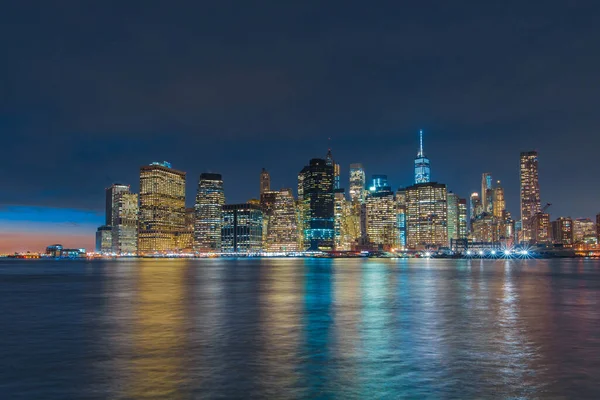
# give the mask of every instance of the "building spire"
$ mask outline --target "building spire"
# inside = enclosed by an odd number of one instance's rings
[[[421,157],[425,156],[424,155],[423,146],[423,131],[421,128],[419,133],[420,135],[420,144],[418,156]]]

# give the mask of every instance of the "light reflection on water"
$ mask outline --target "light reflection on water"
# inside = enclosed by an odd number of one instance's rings
[[[600,398],[600,262],[580,260],[471,260],[223,259],[219,260],[138,260],[99,262],[0,262],[1,333],[0,391],[11,398],[260,398]]]

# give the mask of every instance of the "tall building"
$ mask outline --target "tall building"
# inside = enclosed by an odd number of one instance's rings
[[[426,156],[423,149],[423,132],[421,129],[419,133],[420,137],[420,142],[419,151],[416,158],[414,162],[415,168],[415,184],[429,183],[431,179],[430,160]]]
[[[98,227],[96,234],[96,238],[95,251],[98,253],[103,253],[103,254],[112,252],[112,237],[111,226],[102,226]]]
[[[407,213],[406,217],[407,225],[407,245],[409,248],[440,247],[448,246],[447,225],[447,194],[446,185],[434,182],[418,184],[406,188]]]
[[[263,227],[263,212],[260,205],[247,203],[241,204],[226,205],[222,207],[221,251],[224,253],[245,253],[247,254],[258,253],[262,251]]]
[[[185,187],[186,173],[171,168],[171,163],[163,162],[155,162],[149,165],[141,167],[140,174],[138,247],[138,254],[178,252],[176,236],[185,226]]]
[[[482,213],[483,213],[483,208],[482,204],[481,199],[478,193],[475,192],[471,194],[470,199],[470,220],[473,220]]]
[[[532,219],[537,213],[541,212],[540,193],[538,177],[538,154],[535,150],[528,152],[522,152],[520,155],[520,185],[521,235],[522,241],[529,242],[533,237],[533,223]]]
[[[183,230],[179,231],[176,236],[176,245],[179,251],[185,253],[192,253],[193,251],[194,232],[195,214],[195,209],[192,207],[185,209],[184,224]]]
[[[467,203],[466,199],[460,198],[458,200],[458,239],[466,239],[468,230],[467,229],[467,225],[468,220],[467,215]]]
[[[199,180],[195,205],[195,211],[196,215],[194,231],[194,250],[201,252],[217,252],[221,251],[222,212],[225,201],[223,182],[221,174],[213,173],[202,173]]]
[[[558,244],[565,246],[571,246],[573,243],[573,220],[569,217],[559,217],[558,219],[552,222],[552,237],[553,243]]]
[[[334,189],[340,189],[341,185],[340,184],[340,165],[335,162],[332,155],[331,150],[332,149],[328,149],[328,154],[327,152],[326,159],[327,163],[333,167],[334,171]]]
[[[371,193],[367,196],[366,203],[366,217],[367,235],[370,243],[377,246],[382,250],[391,250],[399,246],[398,218],[396,208],[394,194],[389,186],[384,187],[379,187],[377,191]]]
[[[304,248],[312,250],[332,250],[334,247],[334,167],[322,159],[312,159],[309,164],[299,173],[299,199],[302,198],[302,216],[303,238]]]
[[[105,209],[105,226],[112,226],[113,205],[115,200],[115,196],[123,192],[130,192],[130,186],[122,184],[116,183],[105,189],[106,194]]]
[[[138,218],[139,212],[138,199],[138,195],[128,191],[117,193],[113,198],[114,201],[112,209],[112,231],[112,252],[119,255],[133,255],[138,253]]]
[[[405,189],[401,188],[396,191],[396,209],[398,232],[398,248],[405,249],[407,245],[406,220],[406,193]]]
[[[482,203],[483,211],[484,212],[491,214],[493,213],[493,196],[492,177],[490,173],[482,173],[482,182],[481,199]]]
[[[366,179],[365,172],[362,164],[358,163],[350,164],[350,175],[349,190],[350,198],[353,203],[364,203],[365,199],[365,195]]]
[[[269,172],[264,168],[263,167],[261,172],[260,179],[260,196],[262,197],[263,193],[270,192],[271,180]]]
[[[452,192],[447,192],[447,230],[448,240],[455,240],[459,239],[459,196]]]
[[[506,207],[504,195],[504,190],[500,184],[500,181],[497,181],[497,185],[493,190],[493,205],[492,209],[493,211],[493,215],[498,218],[502,218],[503,212],[505,211]]]
[[[266,239],[266,250],[270,252],[294,252],[299,250],[298,241],[298,232],[296,207],[294,197],[291,189],[283,189],[273,193],[275,194],[269,214]]]

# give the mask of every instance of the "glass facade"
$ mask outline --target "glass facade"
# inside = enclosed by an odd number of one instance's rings
[[[169,163],[163,162],[141,167],[140,174],[139,213],[138,248],[138,254],[165,253],[179,252],[176,235],[185,228],[185,189],[186,173],[171,168]]]
[[[217,252],[221,251],[222,212],[225,201],[223,182],[221,175],[213,173],[202,173],[199,180],[195,205],[195,212],[196,216],[194,234],[194,250],[201,252]]]
[[[309,164],[300,172],[299,179],[299,198],[302,196],[301,204],[303,235],[303,248],[311,250],[333,250],[334,246],[334,170],[333,166],[328,164],[326,160],[320,159],[312,159]]]
[[[368,194],[366,202],[366,220],[367,236],[370,243],[380,249],[389,251],[398,247],[399,243],[398,217],[394,195],[389,186],[381,187],[376,192]]]
[[[138,201],[138,195],[133,193],[125,192],[120,192],[114,198],[112,222],[112,252],[118,255],[135,255],[138,250],[138,216],[139,212]]]
[[[420,145],[418,154],[414,161],[415,171],[415,184],[429,183],[431,179],[430,161],[425,155],[423,148],[423,132],[424,131],[420,130]]]
[[[96,239],[95,252],[100,253],[106,254],[112,252],[112,231],[111,233],[112,228],[109,226],[100,226],[97,230],[96,235]]]
[[[366,178],[364,169],[362,165],[363,164],[355,163],[350,165],[350,173],[349,192],[350,198],[353,203],[364,203],[365,199],[365,194]]]
[[[262,244],[263,234],[263,212],[260,205],[245,203],[246,204],[225,205],[222,210],[221,249],[222,253],[242,253],[249,254],[261,252],[263,248]]]

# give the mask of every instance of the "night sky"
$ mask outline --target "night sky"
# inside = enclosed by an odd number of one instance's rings
[[[419,127],[425,130],[425,150],[432,162],[432,177],[463,197],[480,190],[481,172],[491,172],[505,187],[509,212],[519,219],[519,151],[539,150],[541,201],[553,203],[550,216],[591,217],[600,211],[597,156],[600,143],[600,1],[489,2],[239,1],[6,1],[0,13],[0,126],[2,150],[0,166],[0,251],[39,249],[52,242],[93,248],[94,231],[103,222],[104,188],[115,182],[128,183],[137,192],[140,165],[166,160],[187,173],[188,204],[192,205],[200,172],[217,172],[223,174],[227,202],[242,202],[257,196],[261,166],[271,171],[273,188],[296,187],[297,172],[312,158],[325,156],[329,142],[336,161],[342,165],[342,186],[347,187],[349,163],[362,162],[368,175],[387,174],[394,189],[412,184]]]

